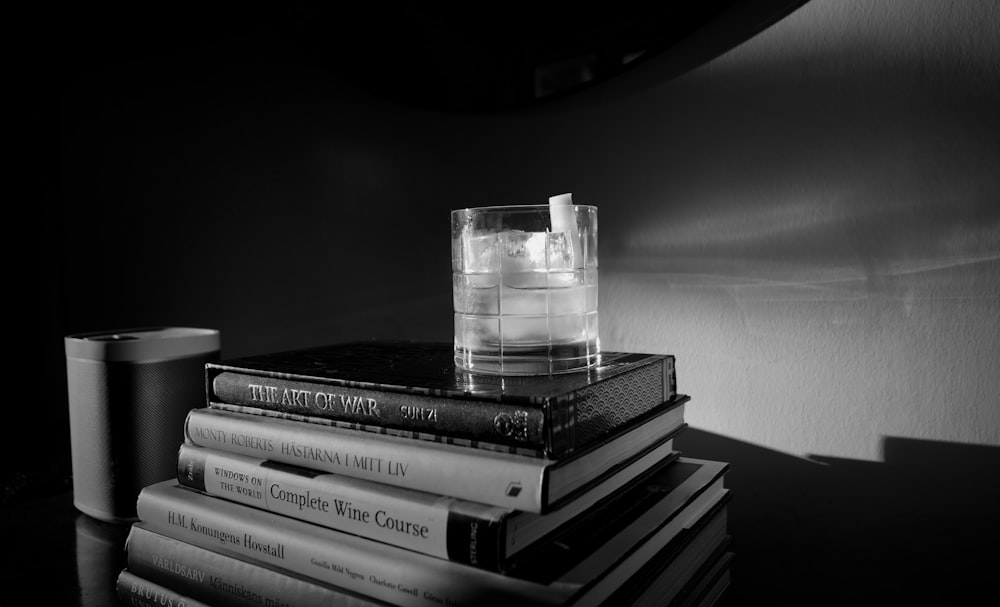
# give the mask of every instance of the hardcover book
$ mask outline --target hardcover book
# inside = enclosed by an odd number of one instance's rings
[[[725,537],[725,509],[729,491],[723,486],[727,463],[682,458],[659,468],[632,496],[625,507],[595,509],[520,557],[510,574],[494,573],[407,550],[206,495],[167,481],[145,487],[138,498],[139,521],[128,541],[127,567],[150,580],[168,587],[203,575],[224,576],[232,583],[241,584],[261,568],[287,573],[312,583],[403,606],[544,605],[601,605],[649,563],[662,563],[677,558],[686,564],[698,561],[687,549],[697,537]],[[144,530],[177,540],[176,545],[227,557],[211,564],[195,560],[192,552],[167,556],[143,544]],[[158,567],[157,562],[178,563],[194,575],[178,575],[178,567]],[[699,546],[694,553],[713,552],[712,545]],[[184,588],[181,593],[197,598],[195,593]]]
[[[727,532],[727,520],[718,520],[699,530],[686,528],[682,533],[690,535],[685,542],[676,542],[683,545],[683,550],[676,550],[677,554],[671,558],[653,559],[632,577],[632,583],[622,587],[614,594],[608,604],[613,605],[628,605],[632,607],[692,607],[714,599],[708,599],[709,593],[723,575],[719,564],[728,567],[732,537]],[[725,519],[723,511],[718,518]]]
[[[340,589],[326,586],[293,576],[274,568],[250,564],[149,531],[139,523],[131,528],[125,548],[127,559],[131,564],[119,573],[116,587],[117,595],[122,604],[136,607],[276,607],[393,607],[389,604]]]
[[[206,385],[208,406],[259,414],[319,421],[371,431],[483,448],[514,450],[526,455],[561,457],[585,446],[677,395],[675,358],[670,355],[612,352],[602,353],[599,364],[585,371],[543,376],[507,377],[467,373],[455,367],[453,344],[441,342],[364,341],[329,345],[232,359],[206,365]]]
[[[628,462],[617,472],[555,511],[542,515],[398,487],[188,444],[179,449],[177,478],[180,484],[210,495],[442,558],[493,571],[506,571],[513,557],[589,509],[605,503],[620,503],[630,486],[637,484],[658,463],[671,461],[679,455],[668,441]]]
[[[261,605],[305,607],[390,607],[389,603],[361,596],[336,586],[259,563],[254,560],[204,548],[152,531],[142,522],[131,527],[126,554],[130,569],[122,571],[119,578],[119,597],[127,604],[154,607],[171,604],[178,607],[202,605],[193,598],[208,602],[215,607],[257,607]],[[693,534],[679,535],[648,561],[659,570],[659,577],[650,577],[640,574],[633,574],[622,587],[638,599],[630,604],[616,594],[604,603],[610,605],[692,607],[712,605],[728,584],[728,560],[703,567],[689,580],[672,566],[672,562],[686,562],[704,552],[696,543],[717,542],[725,525],[725,509],[713,509],[707,520],[694,523],[690,529]],[[682,590],[668,602],[663,602],[660,585],[684,584]],[[162,583],[157,584],[133,573],[138,572]]]
[[[556,509],[597,483],[621,470],[630,460],[662,445],[684,427],[684,407],[689,397],[679,396],[618,428],[595,442],[560,459],[538,458],[422,441],[349,429],[205,408],[190,410],[185,423],[186,442],[201,446],[425,492],[540,514]]]
[[[735,555],[730,549],[732,542],[732,536],[727,536],[725,541],[701,568],[693,579],[674,600],[678,607],[695,607],[699,605],[713,605],[727,589],[730,581],[730,569]],[[642,607],[637,601],[633,607]],[[655,587],[651,586],[649,591],[656,591]],[[650,604],[656,604],[650,598]]]
[[[126,569],[120,572],[116,580],[116,594],[121,604],[136,607],[209,607],[209,604],[185,596],[173,589],[149,581]]]

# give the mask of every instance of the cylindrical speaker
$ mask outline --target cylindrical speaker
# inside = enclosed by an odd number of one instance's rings
[[[175,477],[177,452],[183,438],[183,422],[188,411],[206,404],[205,364],[220,359],[220,336],[217,330],[182,327],[149,327],[65,336],[73,480],[73,496],[75,508],[90,516],[110,522],[131,522],[136,520],[136,498],[141,488],[153,483]]]

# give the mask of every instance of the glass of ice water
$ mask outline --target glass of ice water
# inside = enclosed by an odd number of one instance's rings
[[[463,371],[504,375],[535,375],[570,372],[585,369],[599,362],[598,315],[597,207],[589,205],[573,205],[569,194],[552,197],[549,204],[497,206],[459,209],[451,211],[455,353],[455,365]]]

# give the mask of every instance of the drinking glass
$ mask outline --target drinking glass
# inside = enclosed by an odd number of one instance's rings
[[[451,212],[455,354],[455,365],[464,371],[504,375],[535,375],[570,372],[588,368],[599,361],[598,302],[597,207],[555,202],[549,204],[493,206],[458,209]]]

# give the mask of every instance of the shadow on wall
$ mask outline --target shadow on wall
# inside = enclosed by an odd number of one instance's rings
[[[894,437],[882,438],[883,463],[819,456],[801,459],[704,431],[689,429],[674,441],[685,456],[730,461],[727,485],[733,492],[729,519],[736,557],[728,605],[925,604],[972,604],[992,589],[990,557],[1000,538],[995,523],[995,513],[1000,510],[1000,486],[996,482],[996,471],[1000,469],[1000,448]]]

